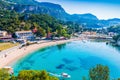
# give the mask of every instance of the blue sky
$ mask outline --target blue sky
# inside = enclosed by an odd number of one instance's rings
[[[120,18],[120,0],[39,0],[37,1],[44,2],[49,2],[59,4],[64,8],[67,13],[73,14],[77,13],[78,14],[91,13],[95,15],[100,19],[105,19],[116,18]]]

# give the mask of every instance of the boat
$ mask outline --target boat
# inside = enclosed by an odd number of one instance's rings
[[[71,78],[71,77],[68,73],[64,73],[64,72],[60,74],[57,74],[49,72],[49,74],[57,77],[67,78]]]
[[[63,78],[71,78],[71,76],[67,73],[62,72],[64,73],[61,74]]]
[[[49,72],[49,74],[57,77],[61,77],[61,75]]]

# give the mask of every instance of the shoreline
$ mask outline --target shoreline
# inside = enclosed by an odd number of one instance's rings
[[[24,57],[32,53],[33,52],[38,50],[39,49],[44,48],[50,46],[62,44],[76,40],[77,39],[68,39],[70,40],[66,40],[52,41],[46,42],[37,44],[33,44],[26,47],[20,48],[22,49],[17,49],[12,52],[9,53],[6,57],[0,58],[0,68],[2,68],[6,66],[10,65],[15,62]]]

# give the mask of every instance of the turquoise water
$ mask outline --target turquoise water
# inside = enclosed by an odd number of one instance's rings
[[[109,66],[111,73],[110,72],[111,78],[115,78],[120,77],[120,53],[119,49],[113,47],[105,44],[104,42],[88,42],[84,43],[80,41],[74,41],[69,43],[55,46],[48,47],[43,49],[41,49],[30,54],[31,55],[26,56],[15,63],[14,63],[13,67],[16,74],[21,70],[46,70],[53,73],[58,74],[62,74],[60,73],[65,72],[71,75],[71,78],[68,80],[82,80],[83,75],[84,76],[88,76],[88,70],[92,67],[93,67],[97,64],[101,64]]]

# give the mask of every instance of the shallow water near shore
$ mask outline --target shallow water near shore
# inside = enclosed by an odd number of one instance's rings
[[[100,64],[107,65],[110,69],[110,74],[111,78],[116,78],[120,77],[120,51],[119,51],[120,49],[113,47],[109,45],[107,45],[103,42],[92,42],[88,41],[84,42],[80,41],[72,41],[72,42],[64,44],[48,47],[41,49],[30,54],[21,59],[13,64],[12,66],[14,69],[15,74],[16,74],[21,70],[46,70],[49,72],[56,74],[60,74],[63,72],[65,72],[71,75],[71,78],[67,80],[82,80],[83,75],[84,76],[88,77],[88,73],[90,68],[95,66],[96,64]]]

